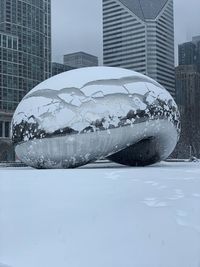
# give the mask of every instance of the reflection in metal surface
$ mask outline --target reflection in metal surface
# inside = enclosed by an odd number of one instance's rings
[[[12,136],[17,156],[25,163],[36,168],[67,168],[80,166],[101,158],[108,158],[116,162],[128,165],[148,165],[167,158],[173,150],[179,138],[180,130],[179,113],[175,102],[168,92],[157,82],[141,74],[125,69],[106,67],[90,67],[71,71],[57,75],[43,82],[30,91],[20,103],[13,117],[12,126]]]

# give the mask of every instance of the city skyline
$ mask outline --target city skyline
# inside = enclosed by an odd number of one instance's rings
[[[93,0],[87,0],[80,2],[80,0],[75,0],[69,4],[64,0],[60,0],[60,4],[58,6],[56,0],[52,0],[52,55],[53,61],[62,62],[62,56],[65,54],[78,51],[83,51],[99,57],[100,64],[102,64],[103,53],[102,24],[102,5],[101,0],[91,1]],[[197,0],[192,0],[189,2],[184,2],[180,0],[174,0],[175,38],[175,65],[178,65],[178,44],[186,42],[191,40],[192,36],[200,35],[200,31],[198,27],[200,23],[200,19],[197,11],[200,9],[200,2]],[[56,19],[59,13],[59,20]]]

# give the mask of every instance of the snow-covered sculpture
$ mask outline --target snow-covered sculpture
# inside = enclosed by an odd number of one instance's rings
[[[142,166],[154,163],[167,158],[173,151],[179,138],[180,130],[179,113],[176,104],[170,94],[159,84],[151,78],[133,71],[119,68],[107,67],[92,67],[74,70],[59,74],[39,84],[28,93],[19,104],[14,114],[12,122],[12,136],[17,156],[22,162],[37,168],[70,168],[77,167],[102,158],[106,158],[122,164],[134,166]]]

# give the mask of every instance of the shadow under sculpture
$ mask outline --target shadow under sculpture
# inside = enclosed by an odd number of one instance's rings
[[[166,159],[174,149],[180,136],[180,120],[177,106],[170,94],[159,84],[151,78],[133,71],[119,68],[107,67],[89,67],[65,72],[50,78],[33,88],[22,100],[15,111],[12,122],[12,138],[17,156],[23,163],[36,168],[74,168],[102,158],[107,158],[115,162],[132,166],[145,166]]]

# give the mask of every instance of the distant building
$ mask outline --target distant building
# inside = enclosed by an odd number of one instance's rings
[[[10,128],[10,123],[12,115],[18,104],[25,94],[36,85],[47,78],[51,76],[51,0],[29,1],[13,0],[15,1],[0,0],[0,160],[10,160],[9,147],[6,151],[7,144],[11,142],[8,137],[8,133],[7,129]]]
[[[193,42],[189,42],[179,45],[179,65],[176,69],[176,101],[180,109],[182,126],[182,131],[180,141],[177,147],[177,151],[178,157],[188,158],[191,152],[193,156],[200,157],[200,71],[199,67],[200,63],[198,60],[198,47],[200,40],[198,42],[197,38],[193,38]]]
[[[187,42],[179,45],[179,65],[190,65],[194,64],[198,66],[198,70],[200,71],[200,36],[196,36],[198,37],[193,37],[192,41],[191,42]]]
[[[71,67],[61,63],[53,62],[52,65],[52,76],[59,74],[63,72],[68,71],[73,69],[75,69]]]
[[[180,44],[178,48],[179,64],[180,65],[190,65],[195,64],[195,48],[196,48],[195,44],[191,42],[187,42],[187,43]]]
[[[64,64],[69,66],[73,68],[80,68],[85,67],[98,66],[98,57],[95,56],[84,52],[75,52],[77,53],[73,53],[64,55],[63,60]]]
[[[195,55],[196,59],[196,63],[198,67],[198,71],[200,72],[200,36],[196,36],[198,37],[193,37],[192,42],[193,40],[193,42],[196,46],[196,51]]]
[[[103,0],[103,63],[107,66],[121,67],[137,71],[147,75],[158,81],[161,84],[173,95],[175,94],[175,79],[174,56],[174,28],[173,5],[173,0]]]

